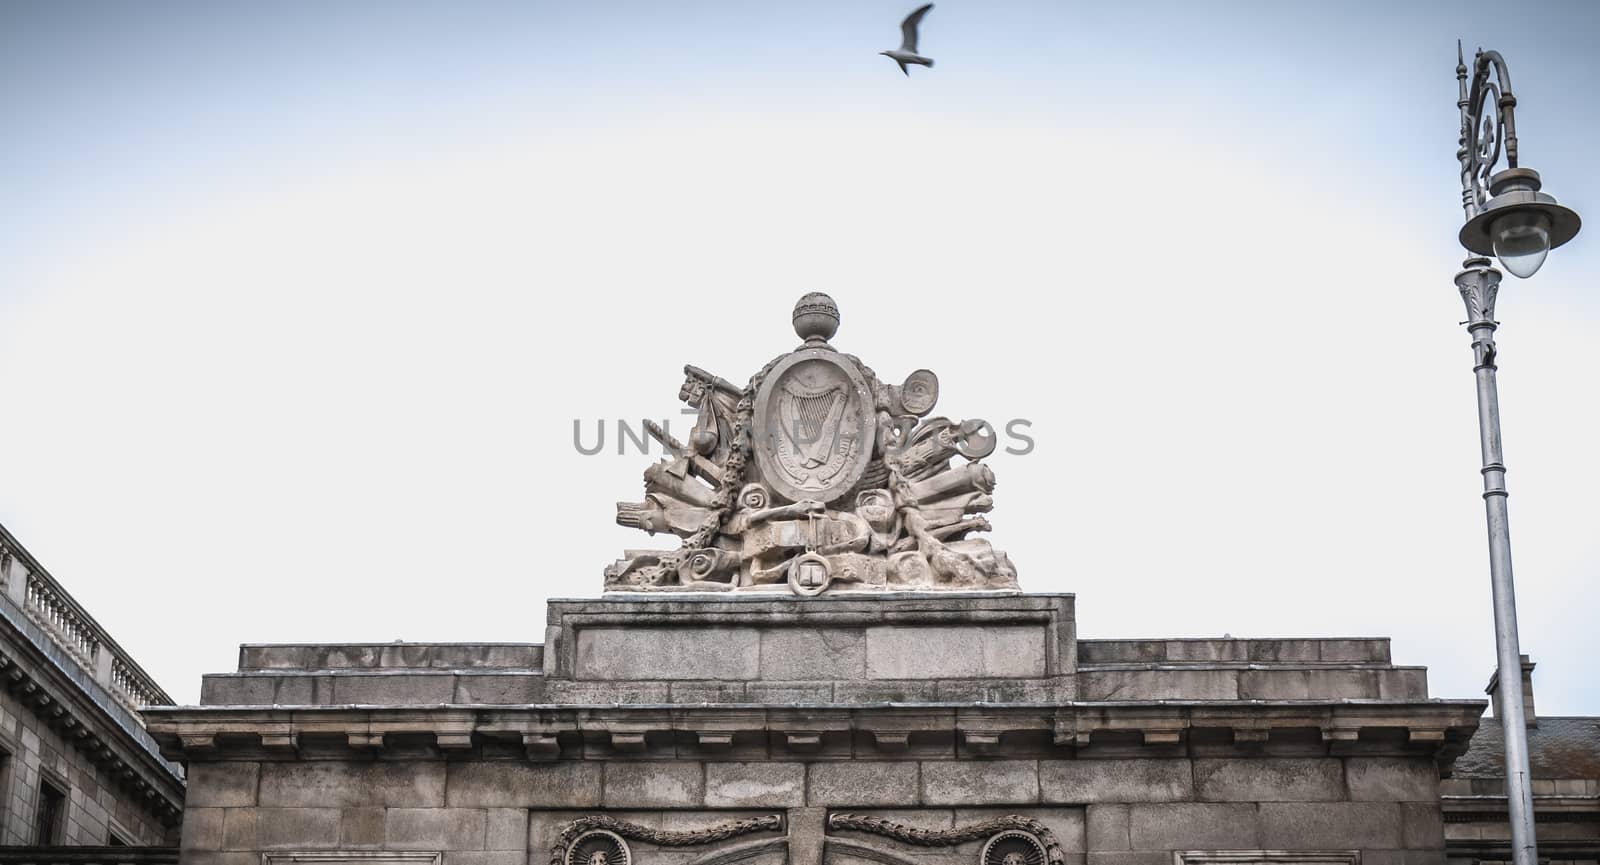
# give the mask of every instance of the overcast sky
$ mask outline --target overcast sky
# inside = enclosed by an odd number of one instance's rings
[[[674,417],[685,362],[739,383],[796,342],[787,319],[800,293],[827,290],[843,310],[836,343],[894,383],[921,366],[941,376],[940,414],[1031,422],[1032,454],[997,454],[993,543],[1011,553],[1025,590],[1076,593],[1083,637],[1392,635],[1397,662],[1428,666],[1434,696],[1478,697],[1494,662],[1470,345],[1452,276],[1460,266],[1455,39],[1503,51],[1516,86],[1521,155],[1563,202],[1600,221],[1598,4],[1469,3],[1116,3],[941,0],[924,22],[921,47],[938,65],[904,75],[884,56],[913,2],[6,3],[0,11],[0,519],[181,703],[196,700],[201,672],[232,670],[241,641],[540,641],[546,597],[597,595],[606,563],[653,540],[613,524],[614,501],[638,499],[646,456],[615,453],[615,420]],[[1592,227],[1527,283],[1508,278],[1498,307],[1503,415],[1523,649],[1537,660],[1540,713],[1599,714],[1600,457],[1596,457],[1600,249]],[[608,423],[607,450],[585,457],[573,445],[573,421]]]

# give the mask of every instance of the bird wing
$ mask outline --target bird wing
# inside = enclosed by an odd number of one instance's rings
[[[900,50],[916,54],[918,42],[918,27],[922,19],[934,4],[928,3],[911,12],[903,21],[901,26],[902,34],[902,42]]]

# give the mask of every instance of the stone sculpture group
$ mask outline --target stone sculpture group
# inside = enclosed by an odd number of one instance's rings
[[[631,550],[604,571],[607,591],[707,591],[788,589],[801,596],[849,590],[1017,589],[1016,572],[1006,555],[972,534],[991,528],[984,514],[993,507],[994,474],[979,460],[993,452],[997,436],[986,421],[929,417],[938,399],[938,378],[928,370],[913,371],[900,385],[886,385],[858,359],[828,344],[840,324],[837,307],[828,295],[811,292],[797,302],[792,322],[804,344],[770,362],[743,388],[689,365],[679,397],[699,414],[685,444],[654,423],[645,426],[670,456],[646,468],[644,501],[617,503],[617,523],[651,533],[672,533],[683,540],[676,550]]]

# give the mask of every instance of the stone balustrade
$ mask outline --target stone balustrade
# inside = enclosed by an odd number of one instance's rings
[[[4,528],[0,526],[0,592],[46,632],[58,647],[122,705],[133,710],[149,705],[173,705],[173,701],[72,597]]]

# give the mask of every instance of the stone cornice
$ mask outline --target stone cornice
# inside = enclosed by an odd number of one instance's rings
[[[457,706],[372,707],[368,706],[157,707],[146,711],[147,726],[167,757],[178,760],[281,759],[303,754],[385,750],[422,756],[473,751],[533,759],[693,758],[800,759],[990,756],[1045,758],[1266,754],[1432,755],[1445,768],[1465,749],[1486,703],[1478,700],[1409,702],[1348,700],[1009,704]]]
[[[0,642],[0,682],[66,743],[143,799],[143,806],[170,826],[179,821],[185,796],[182,775],[158,753],[154,741],[131,712],[86,679],[88,675],[69,659],[55,658],[24,631],[33,623],[17,620],[8,609],[0,618],[0,631],[8,632]]]

